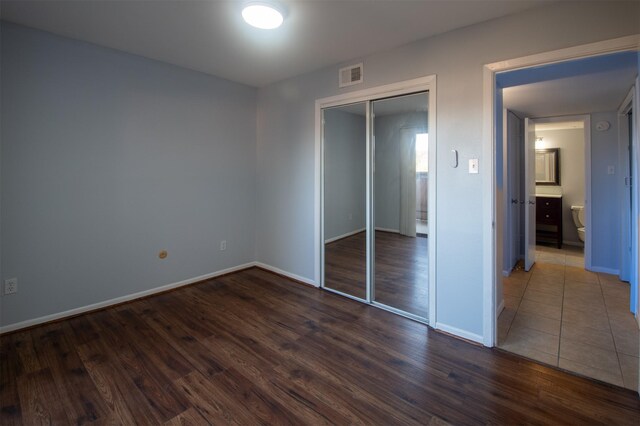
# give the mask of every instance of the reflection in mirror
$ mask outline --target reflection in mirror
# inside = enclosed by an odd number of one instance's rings
[[[373,101],[375,146],[374,202],[375,242],[374,291],[374,301],[426,319],[428,306],[428,224],[427,220],[428,144],[428,92]]]
[[[352,105],[323,109],[324,125],[323,131],[324,147],[324,241],[325,245],[324,282],[325,287],[360,298],[366,299],[366,104],[361,103]]]
[[[536,149],[535,158],[535,171],[536,185],[560,185],[560,173],[559,166],[560,168],[559,155],[559,148],[552,148],[550,149]]]

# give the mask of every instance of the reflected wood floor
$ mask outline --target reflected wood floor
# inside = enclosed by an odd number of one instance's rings
[[[640,401],[635,393],[574,376],[506,353],[477,346],[434,331],[420,323],[333,294],[299,284],[260,269],[253,268],[149,298],[1,337],[0,376],[1,424],[187,424],[404,424],[525,424],[638,424]]]
[[[413,238],[390,232],[376,231],[375,244],[375,284],[374,301],[414,314],[426,319],[428,311],[428,239],[424,237]],[[325,286],[362,298],[366,298],[366,231],[328,244],[325,249]]]

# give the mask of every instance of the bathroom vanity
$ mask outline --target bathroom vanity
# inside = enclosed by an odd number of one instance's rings
[[[546,195],[542,196],[536,196],[536,242],[543,243],[555,243],[558,249],[562,248],[563,225],[562,214],[562,195]]]

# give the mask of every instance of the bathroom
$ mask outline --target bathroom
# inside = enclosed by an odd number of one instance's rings
[[[566,264],[578,267],[584,267],[584,244],[586,233],[586,225],[584,205],[585,195],[585,135],[583,120],[558,122],[556,121],[535,123],[535,140],[536,156],[535,160],[537,209],[536,238],[541,250],[537,250],[537,259],[552,262],[560,255],[564,255]],[[555,201],[558,205],[557,211],[545,211],[548,205],[553,206]],[[551,245],[562,251],[545,251],[544,247]]]

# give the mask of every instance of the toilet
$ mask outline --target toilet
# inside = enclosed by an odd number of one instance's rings
[[[585,232],[586,234],[585,227],[586,222],[585,218],[584,207],[585,206],[575,205],[571,207],[572,215],[574,223],[577,229],[579,239],[583,242],[585,241]]]

